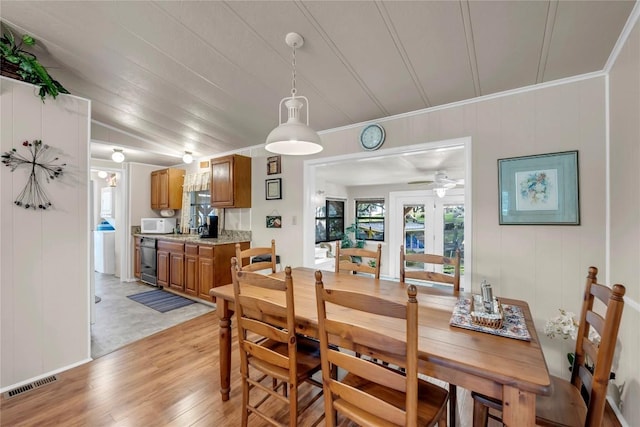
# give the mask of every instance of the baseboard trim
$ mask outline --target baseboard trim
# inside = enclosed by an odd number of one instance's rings
[[[87,358],[77,362],[43,374],[27,379],[23,381],[0,388],[0,394],[5,392],[16,388],[39,380],[47,377],[52,376],[84,364],[89,362],[93,360],[92,358]]]

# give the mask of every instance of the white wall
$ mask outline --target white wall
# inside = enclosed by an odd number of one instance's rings
[[[89,243],[89,135],[90,101],[73,96],[61,95],[55,100],[48,98],[43,104],[33,86],[2,77],[0,81],[0,99],[1,119],[0,146],[2,153],[16,147],[19,153],[26,154],[21,141],[39,139],[59,151],[60,161],[67,164],[61,179],[41,182],[54,206],[49,210],[29,210],[16,206],[13,202],[26,183],[29,167],[20,167],[12,173],[8,167],[1,167],[0,206],[1,262],[0,285],[1,315],[0,338],[0,385],[1,389],[90,360],[89,303],[89,258],[91,249]]]
[[[616,372],[618,385],[625,383],[623,395],[623,415],[630,426],[640,426],[640,342],[640,276],[637,269],[640,264],[640,66],[640,24],[636,23],[635,27],[616,60],[609,77],[610,97],[610,186],[610,270],[608,274],[608,283],[620,283],[626,286],[626,304],[624,309],[617,354],[619,360],[614,368]]]
[[[597,265],[605,274],[605,166],[605,78],[601,76],[487,99],[380,120],[386,131],[385,148],[390,148],[471,136],[472,154],[471,178],[473,199],[472,250],[472,287],[477,290],[480,278],[487,278],[499,295],[526,300],[530,304],[550,370],[556,374],[567,375],[566,353],[570,350],[570,344],[547,339],[541,329],[548,318],[557,315],[558,308],[579,312],[584,281],[589,265]],[[502,226],[498,225],[497,159],[569,150],[579,150],[581,226]],[[283,156],[283,201],[264,201],[264,180],[266,176],[266,154],[255,153],[253,170],[254,178],[252,233],[255,241],[265,242],[274,237],[285,264],[303,265],[301,220],[304,199],[303,162],[311,158],[333,157],[359,151],[357,140],[361,126],[321,133],[324,151],[314,157],[297,158],[292,156]],[[264,217],[275,207],[283,217],[283,228],[276,231],[264,227]],[[292,217],[298,217],[297,225],[293,225]]]

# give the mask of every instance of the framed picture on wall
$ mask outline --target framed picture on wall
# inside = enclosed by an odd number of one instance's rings
[[[280,228],[282,227],[282,223],[281,216],[277,215],[269,215],[271,216],[266,216],[266,228]]]
[[[277,155],[279,156],[272,156],[267,158],[267,175],[280,174],[281,172],[281,156]]]
[[[504,225],[580,225],[579,207],[578,162],[578,151],[562,152],[502,159],[498,159],[499,211],[499,224]]]
[[[281,178],[274,178],[272,179],[266,179],[266,187],[265,189],[266,193],[266,200],[271,200],[282,199],[281,188]]]

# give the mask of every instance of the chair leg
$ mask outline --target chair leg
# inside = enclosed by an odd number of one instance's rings
[[[243,378],[242,391],[242,410],[241,427],[247,427],[248,423],[248,419],[249,411],[247,408],[249,403],[249,385],[245,378]]]
[[[290,388],[289,394],[290,414],[290,424],[289,422],[290,427],[296,427],[298,418],[298,397],[297,384],[286,383]]]
[[[457,407],[457,386],[454,384],[449,384],[449,423],[451,427],[456,427]]]
[[[488,407],[476,400],[474,400],[473,413],[473,427],[487,427],[488,419]]]

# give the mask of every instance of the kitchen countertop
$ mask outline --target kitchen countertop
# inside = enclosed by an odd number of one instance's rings
[[[251,231],[235,230],[229,230],[220,233],[218,238],[202,238],[198,235],[186,234],[151,234],[135,233],[134,236],[143,237],[154,238],[158,240],[170,241],[196,244],[201,245],[210,245],[212,246],[225,244],[251,241]]]

